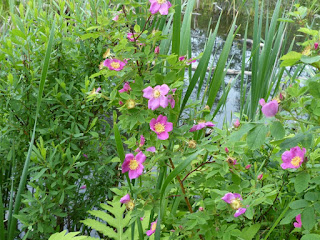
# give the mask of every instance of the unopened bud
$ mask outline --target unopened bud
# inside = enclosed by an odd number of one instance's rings
[[[313,44],[315,45],[314,46],[315,50],[317,50],[319,46],[319,43],[317,42]]]
[[[259,174],[257,178],[259,180],[261,180],[263,178],[263,174]]]
[[[203,207],[199,207],[199,211],[204,211],[204,208]]]
[[[159,54],[160,50],[159,46],[157,46],[154,51],[155,54]]]
[[[236,119],[233,124],[235,128],[238,128],[240,126],[240,122],[239,119]]]
[[[225,151],[227,153],[229,153],[229,150],[226,146]]]
[[[250,169],[251,165],[249,164],[245,166],[245,169]]]

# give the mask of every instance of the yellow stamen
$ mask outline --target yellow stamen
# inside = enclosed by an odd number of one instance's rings
[[[129,166],[130,170],[136,170],[138,168],[139,164],[137,160],[133,159],[131,160],[130,161]]]
[[[166,2],[166,0],[157,0],[158,4],[162,4]]]
[[[196,148],[197,144],[198,143],[194,140],[190,140],[188,143],[188,147],[193,149]]]
[[[120,68],[120,64],[117,62],[113,62],[110,64],[112,68],[113,67],[115,69],[116,69]]]
[[[154,129],[155,127],[155,131],[158,133],[161,133],[165,131],[165,126],[164,125],[160,123],[156,123]]]
[[[133,201],[131,199],[130,201],[126,203],[126,208],[129,210],[133,210],[133,209],[135,205]]]
[[[153,225],[152,223],[151,230],[154,231],[155,231],[156,227],[156,226],[155,222]]]
[[[160,97],[161,94],[159,90],[154,90],[153,95],[154,98],[156,98]]]
[[[134,108],[136,104],[134,100],[130,99],[128,100],[127,101],[127,108],[129,109],[133,109]]]
[[[199,119],[198,124],[207,122],[204,120],[200,120]]]
[[[291,164],[296,167],[298,167],[301,161],[301,158],[298,156],[294,157],[291,161]]]
[[[239,198],[235,198],[237,199],[233,199],[230,204],[230,205],[232,209],[237,210],[241,207],[241,203]]]

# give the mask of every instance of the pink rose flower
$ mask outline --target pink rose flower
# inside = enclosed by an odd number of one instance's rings
[[[141,164],[146,160],[146,156],[140,151],[136,156],[130,153],[131,154],[126,154],[125,159],[122,165],[122,173],[129,172],[129,178],[132,179],[138,178],[142,173],[144,168],[145,167]]]
[[[245,169],[250,169],[251,165],[249,164],[245,166]]]
[[[158,12],[162,15],[168,15],[168,11],[171,6],[172,6],[170,2],[166,0],[149,0],[149,1],[151,4],[149,11],[152,13],[150,14],[156,14]]]
[[[259,180],[261,180],[263,178],[263,174],[259,174],[257,178]]]
[[[169,138],[169,136],[168,132],[172,131],[173,129],[173,123],[169,122],[167,122],[167,117],[162,115],[159,115],[157,119],[153,118],[150,122],[150,129],[156,133],[159,140],[165,140]]]
[[[240,194],[234,193],[226,193],[221,199],[230,205],[232,209],[236,210],[234,217],[237,217],[241,215],[246,212],[246,208],[243,208],[241,202],[243,200]]]
[[[193,126],[189,131],[192,132],[203,129],[203,128],[208,127],[213,127],[216,125],[211,122],[199,121],[198,124]]]
[[[263,114],[268,118],[268,117],[272,117],[276,115],[278,111],[278,102],[277,100],[273,100],[267,103],[266,104],[264,99],[260,99],[259,102],[259,103],[262,107],[261,109]]]
[[[153,146],[152,146],[148,148],[147,147],[146,151],[151,152],[156,152],[156,148]]]
[[[294,222],[294,227],[297,228],[301,228],[302,226],[301,218],[301,214],[300,214],[296,216],[296,221],[298,222]]]
[[[319,43],[317,42],[313,44],[315,45],[314,46],[315,50],[317,50],[319,46]]]
[[[237,128],[240,126],[240,122],[239,119],[236,119],[233,124],[234,127]]]
[[[129,82],[125,82],[122,89],[119,90],[119,93],[128,92],[132,89],[131,88]]]
[[[167,97],[164,95],[168,94],[169,90],[170,90],[168,86],[169,85],[164,84],[162,85],[157,85],[157,86],[153,88],[149,86],[143,90],[143,97],[149,99],[148,104],[148,108],[152,110],[154,110],[160,107],[166,108],[167,107],[169,102]]]
[[[129,202],[130,200],[130,196],[131,195],[127,194],[120,199],[120,203],[125,204]]]
[[[113,70],[118,71],[122,70],[126,64],[126,62],[123,62],[117,59],[106,59],[103,64],[105,66],[109,68],[109,70]]]
[[[299,168],[303,162],[304,160],[304,154],[306,153],[306,149],[305,148],[301,149],[299,148],[301,147],[297,146],[292,148],[291,147],[290,151],[285,151],[282,155],[281,157],[283,162],[280,166],[284,169],[291,168]]]
[[[156,230],[157,220],[151,223],[150,231],[149,229],[146,233],[148,235],[146,236],[151,236],[155,231]]]
[[[160,50],[159,46],[157,46],[154,51],[155,54],[159,54]]]

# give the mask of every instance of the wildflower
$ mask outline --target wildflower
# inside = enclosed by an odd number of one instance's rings
[[[306,153],[306,149],[305,148],[301,149],[299,148],[301,147],[298,146],[291,148],[290,151],[286,151],[283,153],[281,157],[283,162],[280,166],[284,169],[291,168],[299,168],[304,160],[304,154]]]
[[[152,13],[150,14],[154,14],[158,12],[162,15],[168,15],[168,11],[171,6],[172,6],[170,2],[166,0],[149,0],[149,1],[151,4],[149,11]]]
[[[153,146],[148,148],[145,150],[151,152],[156,152],[156,148]]]
[[[189,131],[192,132],[203,129],[203,128],[208,127],[213,127],[216,125],[211,122],[206,122],[203,120],[202,120],[198,122],[198,124],[193,126]]]
[[[130,153],[131,154],[126,154],[125,159],[122,165],[122,173],[129,172],[129,178],[132,179],[138,178],[142,173],[144,168],[145,167],[141,164],[146,160],[146,156],[141,152],[140,152],[135,156]]]
[[[230,205],[232,209],[236,210],[234,217],[237,217],[241,215],[246,212],[246,208],[242,208],[241,200],[243,200],[240,194],[234,193],[226,193],[221,199]]]
[[[126,61],[123,62],[117,59],[106,59],[104,62],[104,66],[108,67],[110,69],[108,70],[113,70],[118,71],[122,70],[125,65],[126,65]]]
[[[166,108],[167,107],[169,102],[167,97],[165,96],[169,91],[170,90],[168,86],[165,84],[161,85],[157,85],[157,86],[153,88],[149,86],[143,90],[143,97],[149,99],[148,104],[148,108],[152,110],[154,110],[160,107]]]
[[[159,140],[165,140],[169,138],[169,136],[168,132],[172,131],[173,129],[173,125],[171,122],[167,122],[167,117],[162,115],[159,115],[157,119],[153,118],[150,122],[150,129],[156,133]]]
[[[127,33],[127,36],[128,40],[132,42],[135,41],[135,37],[134,33]]]
[[[229,153],[229,150],[226,146],[225,151],[227,153]]]
[[[245,166],[245,169],[250,169],[251,165],[249,164]]]
[[[301,218],[301,214],[300,214],[296,216],[296,221],[298,222],[294,222],[294,227],[297,228],[301,228],[302,226]]]
[[[259,174],[257,178],[259,180],[261,180],[263,178],[263,174]]]
[[[140,221],[143,221],[144,217],[140,217]]]
[[[130,196],[131,195],[127,194],[120,199],[120,203],[125,204],[129,202],[130,200]]]
[[[273,100],[267,103],[266,104],[264,99],[260,99],[259,103],[262,107],[261,109],[263,114],[268,118],[268,117],[272,117],[276,115],[278,111],[278,102],[277,100]]]
[[[239,119],[236,119],[233,124],[234,127],[237,128],[240,126],[240,122]]]
[[[139,147],[142,147],[145,143],[145,139],[143,135],[142,136],[141,134],[140,139]]]
[[[173,110],[174,106],[175,108],[175,101],[173,95],[168,95],[168,102]]]
[[[118,21],[119,17],[119,16],[122,12],[123,11],[118,11],[118,13],[113,15],[115,16],[111,19],[114,21]]]
[[[157,46],[154,51],[155,54],[159,54],[160,50],[159,46]]]
[[[129,99],[129,101],[128,99],[126,103],[127,105],[128,110],[129,109],[133,109],[135,106],[136,105],[134,100],[133,99]]]
[[[122,89],[119,90],[119,93],[128,92],[132,89],[131,88],[129,82],[125,82]]]
[[[149,229],[146,233],[148,235],[146,236],[151,236],[155,231],[156,230],[157,220],[151,223],[150,231]]]
[[[179,61],[183,61],[187,58],[185,56],[181,56],[177,59],[179,59]]]
[[[87,158],[89,157],[85,154],[82,155],[86,158]]]
[[[79,188],[82,189],[86,189],[86,185],[83,185]]]
[[[196,148],[197,144],[198,143],[194,140],[190,140],[188,143],[188,147],[192,149]]]
[[[314,44],[314,49],[317,50],[319,46],[319,43],[317,42],[315,43]]]
[[[101,87],[98,87],[96,91],[94,92],[99,93],[101,91]]]

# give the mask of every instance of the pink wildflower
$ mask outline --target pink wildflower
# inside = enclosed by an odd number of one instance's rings
[[[216,125],[211,122],[199,121],[198,124],[193,126],[189,131],[192,132],[203,129],[203,128],[208,127],[213,127]]]
[[[245,169],[250,169],[251,165],[249,164],[245,166]]]
[[[150,14],[156,14],[158,12],[162,15],[168,15],[168,11],[171,6],[172,6],[170,2],[166,0],[149,0],[149,1],[151,4],[149,11],[152,13]]]
[[[259,180],[261,180],[263,178],[263,174],[259,174],[257,178]]]
[[[278,111],[278,102],[277,100],[273,100],[267,103],[266,104],[264,99],[260,99],[259,102],[259,103],[262,107],[261,109],[263,114],[268,118],[268,117],[272,117],[276,115]]]
[[[121,101],[119,101],[119,105],[122,106],[123,104],[123,102]]]
[[[301,147],[298,146],[291,148],[290,151],[286,151],[283,153],[281,157],[283,162],[280,166],[284,169],[291,168],[299,168],[304,160],[304,154],[306,153],[306,149],[305,148],[301,149],[299,148]]]
[[[319,43],[317,42],[313,44],[315,45],[314,46],[315,50],[317,50],[319,46]]]
[[[240,122],[239,119],[236,119],[233,124],[234,127],[237,128],[240,126]]]
[[[301,218],[301,214],[300,214],[296,216],[296,221],[298,222],[294,222],[294,227],[297,228],[301,228],[302,226]]]
[[[144,217],[140,217],[140,221],[143,221]]]
[[[154,51],[155,54],[159,54],[160,50],[159,46],[157,46]]]
[[[159,115],[157,119],[153,118],[150,122],[150,129],[156,133],[159,140],[165,140],[169,138],[169,136],[168,132],[172,131],[173,129],[173,125],[171,122],[167,122],[167,117],[162,115]]]
[[[153,146],[150,147],[145,150],[151,152],[156,152],[156,148]]]
[[[82,189],[86,189],[86,185],[83,185],[79,188]]]
[[[243,200],[240,194],[234,193],[226,193],[221,199],[230,205],[232,209],[236,210],[234,217],[237,217],[241,215],[246,212],[246,208],[242,208],[241,200]]]
[[[179,59],[179,61],[183,61],[187,58],[185,56],[181,56],[177,59]]]
[[[108,70],[112,70],[119,71],[123,69],[123,68],[126,64],[126,62],[123,62],[117,59],[106,59],[104,62],[104,66],[108,67],[110,69]]]
[[[149,229],[146,233],[148,235],[146,236],[151,236],[155,231],[156,230],[157,220],[151,223],[150,231]]]
[[[115,15],[112,19],[114,21],[118,21],[119,17],[119,15]]]
[[[225,151],[227,153],[229,153],[229,150],[226,146]]]
[[[130,153],[131,154],[126,154],[125,159],[122,165],[122,173],[128,172],[129,170],[129,178],[132,179],[138,178],[142,173],[144,168],[145,167],[141,164],[146,160],[146,156],[141,152],[140,152],[135,156]]]
[[[120,203],[125,204],[129,202],[130,200],[130,196],[131,195],[127,194],[120,199]]]
[[[131,88],[129,82],[125,82],[122,89],[119,90],[119,93],[128,92],[132,89]]]
[[[164,84],[162,85],[157,85],[157,86],[153,88],[149,86],[143,90],[143,97],[149,99],[148,104],[148,108],[152,110],[154,110],[160,107],[166,108],[167,107],[169,102],[167,97],[164,95],[168,94],[169,90],[170,90],[168,86],[169,85]]]
[[[99,93],[101,91],[101,87],[98,87],[96,91],[94,92]]]

